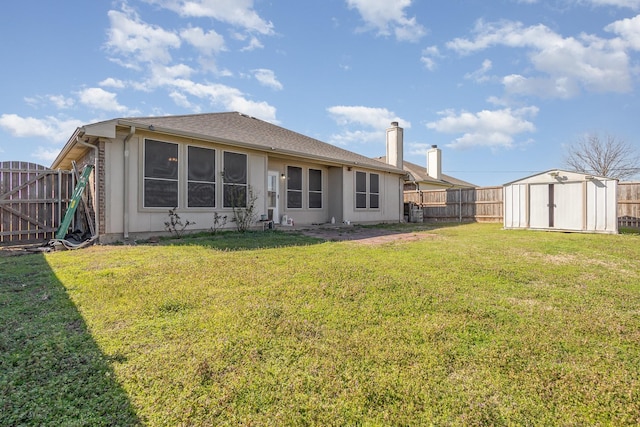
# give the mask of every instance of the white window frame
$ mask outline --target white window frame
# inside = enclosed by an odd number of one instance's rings
[[[286,177],[286,181],[287,209],[295,210],[304,208],[304,168],[300,166],[288,165],[286,168],[287,172]],[[293,189],[289,186],[290,182],[290,169],[300,169],[300,188]],[[290,195],[292,193],[299,193],[300,201],[300,207],[290,207],[290,200],[291,202]]]
[[[233,205],[227,205],[226,190],[229,186],[234,187],[244,187],[245,193],[244,191],[245,196],[244,205],[236,207],[246,207],[249,194],[249,157],[247,153],[238,152],[226,150],[222,152],[222,167],[221,171],[222,179],[222,204],[223,208],[233,208]],[[245,183],[239,183],[227,182],[226,163],[226,154],[240,155],[245,157]]]
[[[207,209],[216,208],[217,204],[218,184],[216,175],[218,169],[216,163],[218,155],[216,148],[205,147],[196,145],[186,145],[186,157],[187,157],[185,174],[186,178],[186,207],[190,209]],[[213,177],[213,181],[192,180],[189,176],[190,168],[190,152],[191,148],[213,151],[213,166],[214,170]],[[193,183],[198,184],[206,184],[210,185],[213,184],[214,191],[213,204],[212,206],[191,206],[189,203],[189,185]]]
[[[307,197],[308,209],[322,209],[324,204],[323,201],[323,187],[324,189],[323,181],[324,175],[322,169],[312,168],[308,168],[307,171],[308,180],[307,191],[308,192]],[[320,190],[311,190],[311,171],[315,171],[319,173],[320,185]],[[320,199],[320,206],[314,207],[311,206],[311,195],[314,194],[319,195]]]
[[[380,210],[381,194],[380,190],[381,180],[381,174],[372,172],[359,171],[355,171],[354,176],[354,208],[361,211],[368,210]],[[374,175],[378,177],[378,192],[371,192],[371,177]],[[358,188],[358,175],[363,173],[365,182],[365,189]],[[377,196],[378,202],[378,207],[371,207],[371,196]],[[365,206],[358,206],[358,196],[365,199]]]
[[[142,195],[141,199],[142,207],[146,209],[166,209],[168,208],[172,209],[180,206],[180,198],[181,194],[180,183],[180,144],[172,142],[165,141],[149,138],[145,138],[143,141],[142,160]],[[177,163],[177,170],[175,178],[164,178],[149,176],[147,176],[147,166],[146,161],[148,142],[152,142],[172,145],[176,147],[176,157],[171,159]],[[148,181],[161,182],[168,182],[175,183],[177,188],[176,197],[176,204],[172,203],[171,206],[147,206],[146,201],[147,183]]]

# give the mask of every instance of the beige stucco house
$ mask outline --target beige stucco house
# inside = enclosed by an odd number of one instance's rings
[[[90,190],[94,202],[96,229],[101,242],[143,237],[164,232],[169,209],[176,208],[182,218],[196,223],[193,229],[208,229],[213,226],[214,214],[232,215],[232,204],[241,205],[247,203],[249,191],[255,194],[256,213],[279,224],[285,217],[296,225],[349,222],[356,223],[402,222],[403,218],[403,189],[406,173],[401,166],[389,164],[357,154],[241,113],[229,112],[175,116],[120,118],[86,125],[76,130],[53,163],[52,169],[71,169],[72,163],[95,165]],[[389,130],[401,136],[402,130],[395,121]]]

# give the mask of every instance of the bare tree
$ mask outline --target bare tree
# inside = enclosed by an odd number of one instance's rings
[[[625,141],[608,134],[604,140],[597,133],[592,133],[579,140],[568,148],[564,158],[564,162],[568,167],[580,172],[615,178],[622,180],[630,178],[640,173],[640,156],[635,147]]]

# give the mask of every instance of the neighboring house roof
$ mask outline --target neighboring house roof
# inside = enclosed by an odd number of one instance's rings
[[[236,112],[225,112],[223,113],[214,113],[155,117],[140,117],[120,118],[85,126],[76,131],[53,164],[54,167],[61,164],[65,156],[73,147],[77,140],[76,136],[85,133],[90,136],[93,129],[99,130],[96,135],[105,137],[111,127],[115,138],[115,126],[131,127],[180,136],[208,141],[217,142],[292,156],[307,158],[345,165],[353,165],[398,173],[404,172],[393,166],[341,148],[244,114]]]
[[[407,161],[403,162],[405,172],[407,172],[411,175],[410,179],[417,182],[422,182],[436,185],[449,187],[453,186],[460,187],[477,187],[476,185],[456,178],[445,174],[441,175],[442,179],[438,180],[428,175],[427,168],[418,165]],[[382,162],[386,162],[386,156],[376,158]]]

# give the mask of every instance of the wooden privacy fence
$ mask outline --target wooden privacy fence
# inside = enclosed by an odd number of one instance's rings
[[[501,185],[500,187],[489,187],[436,190],[413,192],[405,192],[404,199],[405,203],[411,203],[422,207],[424,221],[459,222],[501,222],[503,215],[503,190]]]
[[[619,183],[618,186],[617,208],[618,214],[618,227],[640,227],[640,183]]]
[[[503,186],[487,187],[441,190],[431,190],[415,192],[404,192],[404,203],[422,207],[422,215],[425,222],[431,221],[446,222],[503,222]],[[617,202],[618,222],[619,227],[640,227],[640,183],[618,183],[618,198]]]
[[[13,162],[0,162],[0,244],[15,244],[46,240],[52,238],[66,210],[72,195],[75,183],[73,175],[71,171],[52,170],[37,164],[25,162]]]

